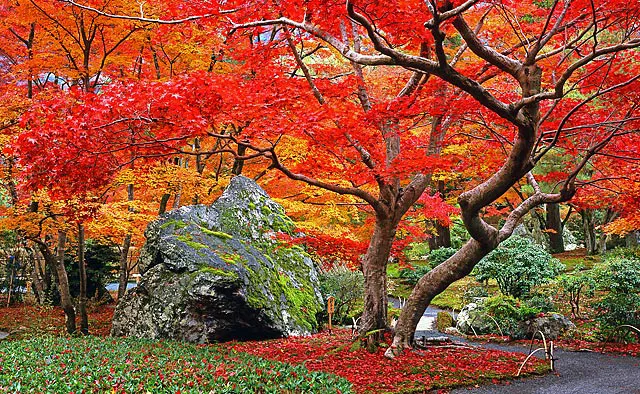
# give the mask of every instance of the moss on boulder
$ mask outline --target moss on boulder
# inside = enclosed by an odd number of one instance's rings
[[[281,206],[270,199],[266,193],[251,179],[240,176],[234,178],[221,197],[210,206],[190,206],[171,211],[149,225],[145,233],[147,241],[141,251],[139,262],[142,278],[138,287],[128,292],[118,306],[114,318],[112,334],[156,338],[166,338],[203,342],[237,339],[273,338],[291,335],[307,335],[317,330],[316,316],[324,304],[319,290],[318,275],[311,258],[298,246],[291,247],[278,241],[278,232],[293,235],[294,225]]]

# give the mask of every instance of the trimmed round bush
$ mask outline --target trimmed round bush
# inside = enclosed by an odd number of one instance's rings
[[[477,280],[484,281],[491,279],[495,279],[501,292],[519,299],[528,294],[532,287],[546,283],[557,275],[564,269],[564,265],[554,258],[541,246],[526,238],[513,235],[481,260],[475,268]]]

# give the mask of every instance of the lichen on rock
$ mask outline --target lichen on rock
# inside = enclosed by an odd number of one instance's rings
[[[139,266],[142,276],[139,285],[128,292],[118,305],[113,321],[112,334],[156,338],[167,338],[198,342],[266,338],[310,334],[317,329],[316,314],[320,313],[323,303],[319,288],[317,271],[312,260],[300,247],[287,245],[278,241],[278,232],[293,235],[294,223],[286,215],[283,208],[275,202],[251,179],[239,176],[234,178],[221,197],[209,207],[203,205],[183,207],[168,213],[150,224],[145,233],[147,240],[141,251]]]

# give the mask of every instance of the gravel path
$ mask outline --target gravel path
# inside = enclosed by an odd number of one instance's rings
[[[556,361],[556,373],[551,373],[544,376],[512,380],[506,384],[488,385],[475,388],[462,388],[453,390],[451,394],[485,394],[489,393],[546,394],[640,394],[640,358],[593,352],[572,352],[555,349],[554,354]],[[459,337],[450,336],[453,340],[487,348],[528,354],[529,346],[471,342]],[[444,334],[430,330],[416,332],[416,338],[427,337],[444,336]]]
[[[507,393],[532,394],[640,394],[640,358],[590,352],[572,352],[556,349],[554,353],[556,360],[556,372],[544,376],[515,380],[506,385],[491,385],[470,389],[456,389],[453,393]],[[528,353],[529,348],[516,345],[512,346],[488,345],[481,346],[516,352]]]

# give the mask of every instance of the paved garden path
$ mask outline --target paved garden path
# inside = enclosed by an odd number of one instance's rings
[[[556,349],[554,353],[556,372],[544,376],[513,380],[510,384],[490,385],[469,389],[457,389],[452,392],[457,394],[468,393],[478,394],[483,393],[551,394],[640,394],[640,358],[593,352],[573,352]],[[529,347],[515,345],[476,344],[484,347],[528,354]]]
[[[522,394],[640,394],[640,358],[610,354],[603,354],[596,352],[574,352],[557,349],[554,352],[556,373],[550,373],[543,376],[512,380],[505,384],[494,385],[490,384],[475,388],[462,388],[454,390],[451,394],[466,394],[511,393]],[[481,347],[528,354],[530,347],[516,344],[512,345],[474,342],[458,337],[449,336],[455,341]],[[416,338],[439,336],[445,335],[432,330],[416,331]]]

